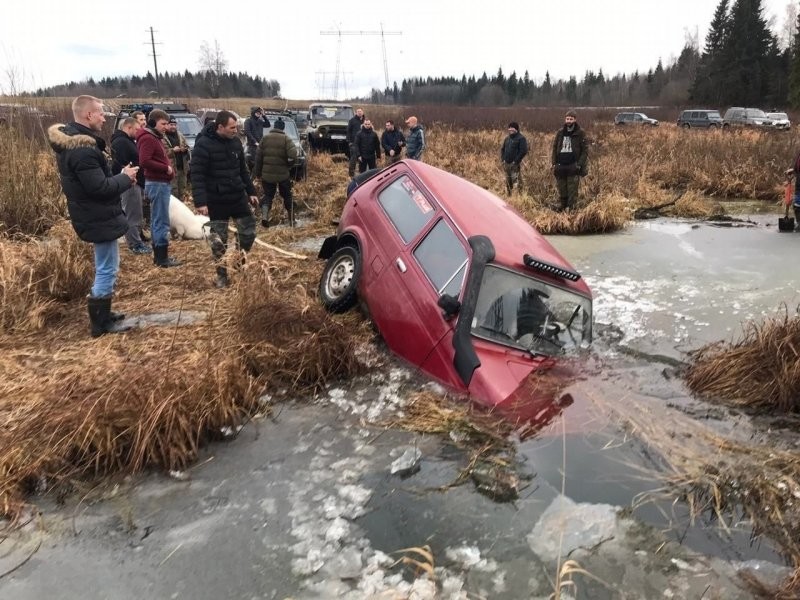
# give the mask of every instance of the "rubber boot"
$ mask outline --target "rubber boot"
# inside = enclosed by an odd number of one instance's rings
[[[166,268],[180,266],[181,262],[174,258],[168,256],[168,245],[161,246],[153,246],[154,257],[153,260],[155,265],[159,267]]]
[[[107,333],[120,333],[128,331],[132,328],[130,325],[123,325],[117,321],[112,320],[111,314],[111,295],[100,297],[87,296],[87,305],[90,322],[90,333],[92,337],[98,337]]]
[[[218,266],[216,269],[216,273],[215,286],[220,289],[228,286],[229,282],[227,271],[226,267]]]
[[[269,214],[271,210],[272,202],[270,201],[268,202],[264,202],[261,207],[261,224],[263,228],[269,228]]]

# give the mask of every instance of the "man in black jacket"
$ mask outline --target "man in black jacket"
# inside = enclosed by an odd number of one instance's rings
[[[246,162],[249,170],[252,171],[255,159],[257,148],[264,134],[264,127],[270,127],[270,122],[264,117],[262,108],[258,107],[251,107],[251,115],[245,120],[244,127],[244,131],[246,138]]]
[[[354,116],[348,121],[347,132],[347,139],[349,151],[348,173],[351,178],[353,178],[355,174],[355,168],[358,155],[354,146],[356,137],[361,129],[365,119],[363,109],[358,108]]]
[[[558,131],[555,137],[552,152],[552,165],[557,184],[560,200],[560,211],[575,209],[577,202],[580,178],[587,175],[588,150],[584,132],[577,122],[577,114],[574,110],[570,110],[566,113],[564,126]]]
[[[143,209],[142,204],[144,185],[144,174],[141,169],[137,174],[137,180],[135,185],[121,194],[122,207],[128,223],[128,229],[125,235],[125,240],[130,251],[135,254],[149,254],[151,250],[150,246],[145,244],[141,237],[141,229],[143,217]],[[120,129],[116,130],[111,136],[112,168],[112,174],[119,174],[126,165],[138,166],[138,153],[135,141],[135,131],[140,128],[139,121],[132,116],[124,119]]]
[[[508,126],[508,135],[505,139],[501,147],[500,153],[505,173],[507,193],[511,195],[515,182],[519,190],[521,187],[521,171],[520,173],[521,162],[528,152],[528,146],[526,138],[519,132],[519,126],[517,122],[511,122]]]
[[[381,158],[381,146],[380,141],[375,131],[373,130],[371,120],[365,120],[361,129],[356,136],[353,144],[358,158],[359,166],[359,173],[363,173],[368,169],[372,169],[376,168],[377,160]]]
[[[216,286],[221,288],[228,285],[227,268],[220,263],[226,251],[229,219],[233,218],[236,226],[238,247],[245,252],[249,252],[256,238],[256,221],[248,204],[248,196],[251,206],[258,207],[258,199],[245,162],[244,150],[237,134],[237,121],[232,112],[220,110],[214,122],[208,124],[197,138],[190,163],[190,172],[194,204],[198,214],[209,216],[212,235],[211,248],[216,264]]]
[[[381,136],[381,145],[385,154],[386,158],[388,164],[393,164],[401,159],[402,148],[405,146],[405,136],[401,130],[396,129],[394,122],[388,119],[385,124],[385,129]]]
[[[62,189],[67,199],[67,206],[72,224],[79,238],[94,244],[95,279],[87,303],[92,337],[125,331],[131,328],[120,323],[125,316],[111,311],[111,301],[119,265],[119,252],[117,239],[127,232],[128,224],[121,206],[120,194],[135,185],[138,167],[126,164],[118,175],[112,175],[105,155],[106,143],[100,136],[105,119],[101,101],[93,96],[76,97],[72,104],[74,121],[65,125],[55,124],[48,129],[49,142],[56,154]]]

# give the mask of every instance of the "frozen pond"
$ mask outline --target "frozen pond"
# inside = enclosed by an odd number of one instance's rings
[[[721,431],[753,427],[745,416],[699,402],[668,372],[692,350],[708,342],[733,337],[742,321],[774,314],[785,304],[793,311],[800,302],[797,273],[780,266],[800,243],[800,234],[778,234],[774,216],[755,216],[758,227],[734,228],[665,220],[638,223],[614,235],[550,238],[575,265],[595,292],[596,341],[584,374],[568,391],[574,401],[537,434],[519,443],[517,470],[528,483],[514,503],[496,503],[477,493],[471,483],[449,488],[469,458],[443,438],[382,429],[374,425],[400,412],[407,397],[429,383],[391,359],[363,379],[334,385],[318,398],[278,408],[275,415],[245,428],[234,441],[214,445],[190,472],[171,478],[156,474],[105,489],[101,502],[70,498],[62,508],[42,500],[45,528],[29,525],[6,542],[0,573],[17,565],[38,546],[30,560],[0,581],[2,598],[338,598],[433,598],[432,584],[394,565],[403,548],[431,546],[440,598],[547,598],[552,592],[557,560],[573,559],[600,581],[580,579],[576,598],[751,598],[735,574],[745,564],[773,583],[787,571],[767,541],[751,546],[746,526],[723,532],[716,523],[689,523],[685,506],[668,501],[637,503],[660,484],[653,473],[660,463],[643,445],[592,410],[596,400],[625,402],[668,418],[672,410],[713,420]],[[419,471],[404,478],[391,474],[392,464],[403,455],[414,457],[420,453]]]

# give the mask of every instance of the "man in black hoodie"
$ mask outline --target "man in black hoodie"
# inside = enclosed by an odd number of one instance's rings
[[[249,252],[256,238],[256,221],[248,203],[258,208],[258,199],[245,162],[244,150],[238,138],[237,121],[233,113],[224,110],[219,112],[214,122],[208,123],[197,138],[190,162],[190,173],[194,203],[197,213],[209,217],[212,234],[211,248],[216,264],[216,286],[222,288],[228,285],[228,273],[221,261],[226,251],[229,219],[233,218],[236,223],[238,247],[245,252]]]
[[[378,137],[375,131],[373,130],[371,120],[365,120],[361,129],[355,138],[353,146],[357,155],[359,164],[359,173],[363,173],[368,169],[376,169],[377,160],[381,158],[381,145]]]
[[[505,172],[507,193],[512,194],[514,184],[516,181],[518,189],[521,187],[521,177],[520,170],[521,162],[528,152],[528,146],[526,138],[519,131],[519,126],[517,122],[511,122],[508,126],[508,135],[502,144],[500,152]]]
[[[48,138],[56,155],[61,184],[65,196],[72,226],[81,240],[92,243],[94,247],[95,278],[87,302],[92,337],[125,331],[131,327],[120,323],[124,315],[111,312],[111,300],[119,266],[118,240],[128,229],[128,224],[121,206],[120,195],[136,184],[138,168],[131,165],[124,166],[119,174],[112,175],[105,155],[106,143],[100,136],[105,119],[101,101],[95,97],[84,95],[76,98],[72,103],[73,121],[65,125],[55,124],[48,129]]]
[[[405,146],[405,137],[402,131],[396,128],[393,120],[387,120],[385,124],[385,129],[381,136],[381,145],[385,153],[387,164],[393,164],[401,159],[402,148]]]
[[[121,194],[122,207],[125,213],[129,228],[125,234],[126,245],[133,254],[149,254],[151,250],[150,246],[145,244],[141,237],[141,229],[143,217],[142,203],[144,186],[144,173],[141,169],[137,174],[137,180],[135,185]],[[140,127],[138,119],[131,116],[124,119],[120,128],[113,133],[111,138],[112,168],[112,174],[119,174],[126,165],[138,166],[138,153],[135,141],[135,133]]]
[[[577,113],[573,110],[569,110],[565,117],[565,125],[556,133],[552,151],[552,165],[557,184],[560,200],[560,211],[575,209],[577,201],[580,177],[585,176],[588,171],[588,150],[584,132],[577,123]]]
[[[244,127],[244,131],[246,138],[246,164],[251,172],[254,165],[257,148],[264,134],[264,127],[270,127],[270,121],[264,117],[262,108],[255,106],[251,108],[250,116],[245,120]]]
[[[358,108],[354,116],[348,121],[347,132],[347,138],[349,153],[348,174],[352,179],[355,175],[355,168],[358,155],[354,146],[356,137],[360,131],[365,119],[363,109]]]

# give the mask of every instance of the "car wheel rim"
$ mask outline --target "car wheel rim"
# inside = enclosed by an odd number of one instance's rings
[[[326,293],[332,298],[338,298],[344,294],[350,286],[353,280],[355,272],[355,260],[350,256],[341,256],[332,267],[326,283]]]

